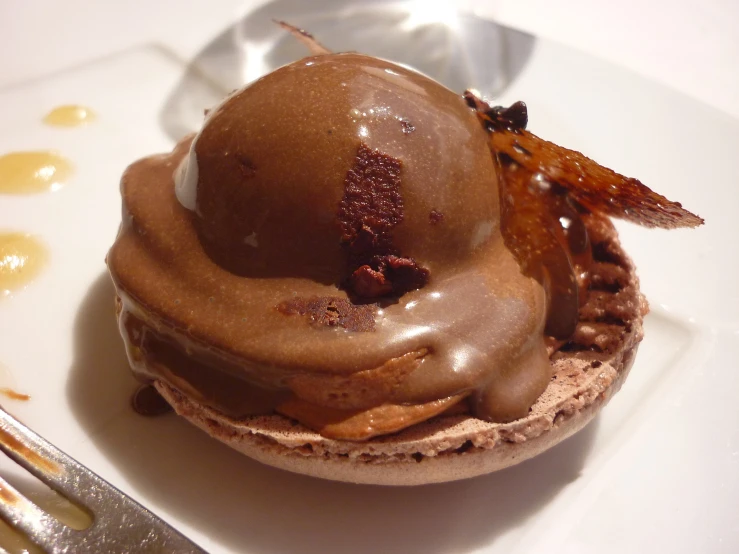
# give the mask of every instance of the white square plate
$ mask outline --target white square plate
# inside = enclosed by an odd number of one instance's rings
[[[739,551],[739,371],[739,301],[736,245],[739,171],[734,159],[739,145],[739,121],[624,70],[563,46],[467,17],[446,25],[446,31],[432,21],[380,20],[362,28],[394,29],[393,40],[377,41],[348,25],[324,39],[329,46],[344,50],[363,40],[363,51],[418,65],[458,89],[462,80],[498,97],[502,104],[523,98],[529,106],[530,130],[633,176],[704,217],[708,223],[702,229],[662,232],[620,224],[623,242],[635,260],[653,310],[646,320],[646,337],[628,382],[596,421],[578,435],[537,458],[500,473],[456,483],[405,489],[392,489],[325,482],[264,467],[224,447],[174,416],[148,420],[132,413],[128,401],[134,388],[113,316],[113,292],[103,262],[120,220],[119,176],[127,164],[141,156],[170,149],[176,137],[197,125],[203,109],[239,82],[299,54],[298,48],[266,31],[251,43],[243,37],[270,13],[256,13],[223,32],[189,66],[157,45],[146,45],[58,75],[0,91],[0,152],[55,148],[76,164],[76,175],[59,192],[23,197],[0,196],[0,229],[36,233],[48,244],[52,258],[45,272],[23,291],[0,301],[0,362],[7,369],[4,379],[32,399],[3,405],[42,435],[154,511],[211,552],[273,553],[380,552],[735,552]],[[78,129],[51,128],[40,123],[48,109],[67,102],[88,105],[100,115],[96,122]],[[324,29],[317,18],[306,12],[291,19],[320,36]],[[27,479],[3,458],[0,471],[18,481]],[[446,47],[408,49],[403,40]]]

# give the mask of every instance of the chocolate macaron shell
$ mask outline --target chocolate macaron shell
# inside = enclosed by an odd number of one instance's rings
[[[397,433],[363,442],[341,441],[326,438],[285,417],[274,415],[234,419],[195,401],[179,390],[161,381],[154,382],[157,389],[179,414],[215,438],[260,462],[289,471],[333,480],[369,484],[405,486],[458,480],[492,472],[517,464],[550,448],[583,428],[621,387],[629,372],[643,334],[642,321],[649,308],[641,293],[633,264],[620,246],[615,229],[607,219],[591,215],[584,218],[594,246],[595,259],[591,291],[580,313],[580,321],[574,336],[551,355],[552,379],[527,416],[508,423],[492,423],[464,415],[441,415]]]

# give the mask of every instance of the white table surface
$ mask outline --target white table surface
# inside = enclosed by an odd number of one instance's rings
[[[739,20],[739,2],[734,0],[622,0],[618,2],[585,0],[461,0],[456,3],[465,9],[537,35],[565,43],[632,69],[739,118],[739,34],[735,31]],[[0,88],[47,75],[138,44],[155,41],[166,45],[185,58],[189,58],[240,13],[263,1],[257,0],[130,0],[126,1],[66,0],[1,0],[0,6],[0,43],[3,53],[0,57]]]

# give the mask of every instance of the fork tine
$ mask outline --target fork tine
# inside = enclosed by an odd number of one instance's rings
[[[66,494],[65,485],[68,475],[65,467],[73,460],[19,422],[0,407],[0,450],[39,479],[55,489]]]
[[[0,449],[20,465],[49,486],[73,502],[88,509],[94,517],[93,522],[87,529],[76,531],[62,524],[25,499],[12,488],[5,489],[26,501],[24,507],[30,505],[34,518],[45,521],[52,520],[61,534],[47,536],[48,543],[39,544],[39,529],[29,523],[23,529],[32,539],[50,552],[74,552],[78,554],[106,552],[169,552],[202,554],[206,552],[145,508],[19,422],[0,407]],[[68,550],[63,541],[73,542],[76,548]]]
[[[43,548],[47,549],[53,546],[50,540],[58,538],[62,539],[71,530],[32,503],[0,476],[0,517],[7,523],[27,535],[34,542]]]

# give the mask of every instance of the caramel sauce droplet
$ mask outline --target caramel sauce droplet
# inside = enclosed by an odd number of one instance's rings
[[[9,399],[14,400],[26,401],[30,399],[30,395],[18,392],[16,391],[16,384],[12,374],[10,372],[7,367],[0,363],[0,395],[2,395]]]
[[[59,127],[74,127],[86,125],[96,120],[97,116],[94,111],[86,107],[78,105],[63,105],[53,109],[43,118],[43,122],[49,125]]]
[[[60,189],[73,173],[73,166],[67,159],[52,151],[23,151],[10,153],[0,156],[0,193],[9,194],[32,194],[49,191],[54,192]]]
[[[34,278],[38,275],[48,259],[48,253],[46,247],[37,239],[30,235],[19,233],[0,233],[0,298],[6,297],[16,291],[21,290]]]
[[[24,393],[20,393],[10,388],[6,387],[0,388],[0,393],[10,399],[15,400],[26,401],[30,399],[30,395]]]

